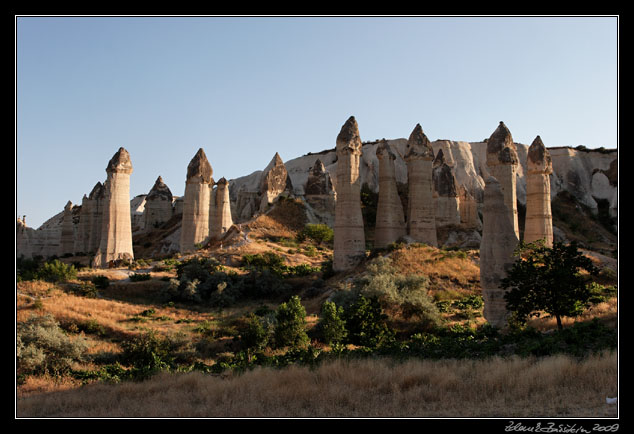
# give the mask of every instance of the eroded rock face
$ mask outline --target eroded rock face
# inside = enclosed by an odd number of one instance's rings
[[[212,196],[214,204],[212,208],[214,213],[211,220],[212,222],[210,229],[210,239],[220,239],[229,229],[233,225],[233,221],[231,211],[229,188],[227,180],[223,177],[216,184],[216,188]]]
[[[442,149],[440,149],[436,155],[433,164],[434,199],[435,203],[435,219],[437,227],[452,225],[456,226],[460,225],[460,207],[457,182],[452,169],[445,161]]]
[[[508,314],[504,298],[504,291],[500,286],[501,280],[506,277],[508,271],[514,260],[513,253],[519,241],[511,221],[508,217],[508,210],[505,204],[505,200],[501,185],[494,177],[489,177],[486,182],[484,197],[483,222],[482,240],[480,246],[480,279],[484,304],[484,316],[491,325],[501,328],[506,328]]]
[[[432,168],[434,156],[432,147],[430,142],[423,132],[422,127],[418,123],[410,135],[407,144],[407,150],[404,158],[407,163],[408,181],[409,194],[407,220],[407,231],[409,236],[416,241],[433,246],[438,246],[436,231],[435,210],[433,196],[433,175]]]
[[[149,193],[145,198],[144,215],[146,229],[150,229],[168,221],[172,217],[173,211],[172,203],[173,201],[173,196],[170,189],[168,187],[163,181],[162,177],[159,176]]]
[[[396,156],[386,141],[382,140],[376,151],[376,155],[379,160],[379,194],[376,215],[375,238],[374,246],[378,248],[384,248],[406,234],[404,219],[403,206],[398,193],[396,182],[394,162]]]
[[[310,170],[304,190],[304,196],[306,201],[316,218],[315,221],[324,222],[330,226],[334,226],[334,219],[336,196],[330,175],[321,160],[317,159]]]
[[[292,193],[293,189],[290,177],[282,159],[277,152],[269,164],[265,169],[260,184],[260,191],[262,195],[260,206],[260,211],[264,211],[272,203],[284,192]]]
[[[516,235],[519,239],[519,232],[517,208],[517,194],[516,177],[519,164],[519,160],[514,142],[511,133],[504,123],[501,121],[499,125],[488,140],[486,151],[486,161],[491,175],[497,179],[504,195],[504,200]]]
[[[93,260],[93,267],[105,267],[112,261],[133,259],[130,201],[130,175],[133,170],[128,151],[121,147],[110,161],[106,169],[107,177],[105,184],[105,193],[100,242],[98,250]]]
[[[74,228],[72,214],[73,203],[69,200],[64,208],[62,224],[61,229],[61,234],[59,252],[59,256],[61,256],[74,253],[75,244],[74,239]]]
[[[526,211],[524,237],[524,242],[532,242],[543,239],[547,247],[552,247],[553,241],[553,228],[552,223],[550,177],[552,173],[552,160],[548,151],[538,135],[528,149],[526,178],[527,188]]]
[[[188,165],[186,183],[184,195],[180,245],[180,252],[191,252],[196,249],[196,245],[204,242],[209,235],[209,226],[210,198],[213,170],[202,148],[200,148]]]
[[[334,238],[333,270],[338,271],[349,270],[358,264],[365,256],[365,240],[363,220],[361,210],[359,172],[359,163],[362,152],[362,144],[356,120],[352,115],[342,127],[336,141],[336,149],[338,160],[336,175],[336,181],[337,201],[335,207]]]

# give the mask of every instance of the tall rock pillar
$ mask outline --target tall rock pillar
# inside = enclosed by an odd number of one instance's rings
[[[145,225],[146,231],[168,221],[172,216],[172,206],[173,196],[169,188],[163,181],[161,176],[159,176],[154,185],[146,197],[146,201],[144,211]]]
[[[490,137],[487,142],[487,162],[491,175],[497,179],[503,192],[505,204],[516,235],[519,239],[519,232],[517,208],[516,181],[517,169],[519,161],[511,133],[502,121]]]
[[[214,239],[219,239],[233,224],[231,209],[228,181],[223,177],[216,183],[217,187],[213,198],[215,206],[210,209],[214,209],[213,223],[210,228],[210,237]]]
[[[527,173],[526,180],[527,184],[526,191],[527,192],[524,237],[524,242],[533,242],[541,239],[545,239],[545,246],[552,247],[553,241],[553,234],[551,204],[550,187],[550,175],[552,172],[552,162],[550,154],[544,145],[540,137],[538,135],[529,148],[527,158]]]
[[[437,246],[437,240],[433,194],[432,166],[434,157],[432,146],[418,123],[408,138],[406,154],[404,158],[407,163],[408,173],[408,184],[409,194],[407,220],[407,232],[414,240],[433,246]]]
[[[500,281],[506,277],[509,268],[514,261],[513,252],[519,242],[511,221],[508,217],[508,211],[501,185],[494,177],[489,177],[486,181],[484,193],[483,228],[480,249],[480,279],[484,304],[484,317],[492,325],[499,328],[506,328],[508,314],[504,297],[504,289],[500,288]]]
[[[377,248],[384,248],[395,241],[406,233],[405,229],[403,207],[397,189],[394,161],[397,157],[392,151],[387,141],[383,139],[377,148],[376,155],[379,161],[379,192],[376,216],[375,239],[374,246]]]
[[[336,151],[338,159],[336,174],[336,190],[337,198],[335,207],[333,271],[342,271],[351,269],[359,263],[365,256],[365,240],[364,227],[361,209],[360,190],[359,167],[362,150],[362,144],[356,120],[352,115],[343,126],[336,140]]]
[[[61,228],[61,233],[59,247],[59,256],[61,256],[69,254],[73,254],[75,252],[74,247],[74,232],[72,211],[73,205],[69,200],[64,208],[62,221]]]
[[[110,161],[106,169],[107,177],[105,184],[105,193],[100,242],[98,250],[93,261],[93,267],[106,267],[110,261],[121,260],[133,260],[130,200],[130,175],[133,169],[128,151],[121,147]]]
[[[213,173],[212,168],[202,148],[200,148],[188,165],[184,198],[180,245],[180,252],[190,252],[196,250],[196,244],[203,242],[209,236],[210,187],[213,182],[212,175]]]
[[[460,224],[460,203],[458,193],[457,182],[452,167],[447,164],[444,158],[443,150],[440,148],[433,162],[433,175],[435,211],[435,220],[437,227],[452,225],[456,226]]]

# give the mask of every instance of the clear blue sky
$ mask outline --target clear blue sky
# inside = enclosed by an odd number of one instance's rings
[[[489,136],[502,120],[509,127],[516,142],[530,144],[538,133],[547,146],[617,147],[618,130],[618,31],[615,17],[31,17],[16,17],[16,215],[27,215],[27,225],[35,228],[62,209],[68,200],[78,205],[98,181],[106,180],[105,166],[121,145],[130,152],[135,172],[131,175],[131,197],[148,192],[160,174],[175,195],[183,195],[187,165],[200,146],[206,151],[216,178],[236,178],[264,168],[277,151],[284,161],[335,146],[335,138],[348,116],[355,115],[363,140],[406,138],[418,122],[430,139],[479,141]]]

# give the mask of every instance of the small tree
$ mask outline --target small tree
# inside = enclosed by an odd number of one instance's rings
[[[292,296],[289,301],[280,305],[277,310],[276,315],[277,323],[275,329],[275,342],[278,347],[290,346],[295,347],[302,347],[310,342],[305,329],[306,323],[306,313],[305,309],[301,304],[301,299],[297,296]]]
[[[528,244],[521,243],[516,250],[516,255],[520,257],[513,265],[506,278],[502,280],[501,287],[508,290],[504,296],[508,310],[515,313],[516,317],[521,321],[525,321],[528,316],[539,316],[539,311],[544,311],[556,317],[558,329],[562,329],[561,317],[565,316],[572,317],[580,315],[588,304],[592,294],[587,284],[587,279],[579,271],[584,270],[594,276],[598,270],[593,266],[591,260],[578,251],[577,246],[574,242],[567,246],[559,242],[555,242],[552,248],[546,247],[542,241]]]
[[[267,346],[269,339],[269,334],[270,336],[268,325],[255,314],[251,313],[247,318],[245,327],[241,335],[241,339],[245,347],[249,350],[262,351]]]
[[[328,345],[341,343],[345,338],[347,334],[345,327],[345,322],[343,318],[344,312],[343,307],[338,307],[333,301],[327,301],[323,304],[322,308],[320,321],[318,326],[323,340]]]

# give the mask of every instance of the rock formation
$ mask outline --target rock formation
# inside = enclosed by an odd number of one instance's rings
[[[422,127],[418,123],[410,135],[407,144],[407,151],[404,158],[407,163],[409,194],[407,218],[407,232],[415,241],[425,243],[432,246],[437,246],[437,241],[433,195],[432,177],[433,149],[430,142],[423,132]]]
[[[394,161],[396,157],[385,140],[382,140],[376,151],[376,155],[379,160],[379,192],[376,216],[375,236],[374,245],[377,248],[384,248],[406,234],[403,209],[402,203],[398,194],[395,175]]]
[[[180,244],[180,248],[181,252],[190,252],[196,250],[196,245],[205,241],[209,234],[210,186],[213,182],[212,176],[213,172],[212,168],[202,148],[200,148],[188,165],[183,207],[183,211]]]
[[[63,256],[65,255],[72,254],[75,252],[74,233],[74,228],[73,224],[72,211],[73,205],[71,201],[68,201],[64,209],[62,224],[61,229],[61,234],[59,248],[59,256]]]
[[[233,224],[233,223],[228,182],[223,176],[216,184],[217,186],[213,195],[212,196],[214,204],[212,208],[214,213],[213,217],[211,218],[212,224],[210,228],[210,239],[218,239],[222,237]]]
[[[440,149],[437,154],[433,162],[433,175],[435,211],[435,217],[436,227],[452,225],[458,226],[460,223],[460,207],[457,182],[452,169],[445,161],[442,149]]]
[[[105,201],[105,190],[104,186],[101,182],[97,182],[91,191],[86,202],[83,205],[83,213],[86,217],[86,248],[85,253],[95,253],[98,249],[100,244],[103,213]]]
[[[486,161],[491,175],[497,179],[504,195],[504,201],[509,213],[509,218],[512,223],[516,235],[519,239],[519,232],[517,208],[517,193],[516,178],[519,161],[515,145],[512,136],[510,132],[502,121],[497,128],[489,138],[487,142],[486,154]]]
[[[466,228],[472,228],[481,229],[481,222],[478,216],[478,205],[475,199],[464,186],[460,185],[458,194],[459,202],[459,208],[461,225]]]
[[[173,195],[168,187],[163,181],[162,177],[159,176],[145,199],[144,217],[145,221],[144,229],[148,230],[168,221],[172,217],[173,211],[172,203],[173,199]]]
[[[352,115],[342,127],[336,141],[336,149],[338,160],[336,175],[336,183],[337,199],[335,207],[333,270],[338,271],[349,270],[358,264],[365,256],[365,240],[364,227],[361,209],[359,173],[359,162],[361,155],[362,144],[356,120]]]
[[[553,233],[550,188],[550,176],[552,173],[552,160],[548,151],[538,135],[528,149],[527,163],[526,186],[526,211],[524,235],[524,242],[533,242],[541,239],[545,240],[545,246],[552,247],[553,241]]]
[[[290,177],[284,163],[278,153],[276,152],[273,158],[264,170],[260,184],[261,200],[259,210],[263,211],[280,196],[283,192],[292,193],[293,189]]]
[[[128,151],[121,147],[110,161],[106,169],[107,177],[105,184],[105,193],[101,232],[99,248],[93,260],[93,267],[106,267],[111,261],[124,260],[130,260],[134,259],[132,241],[130,203],[130,175],[133,169]]]
[[[484,304],[484,317],[493,326],[503,328],[507,325],[507,312],[504,297],[504,291],[500,286],[501,279],[505,278],[509,268],[514,261],[513,253],[518,243],[518,239],[511,221],[508,217],[508,210],[505,204],[505,199],[500,183],[493,177],[489,177],[486,182],[484,197],[484,205],[482,238],[480,246],[480,279]]]

